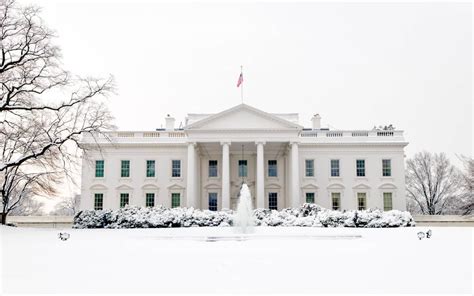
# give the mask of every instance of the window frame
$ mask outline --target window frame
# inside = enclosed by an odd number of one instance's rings
[[[339,178],[340,176],[340,170],[341,172],[340,163],[340,159],[330,159],[330,177],[333,178]],[[335,170],[336,168],[333,168],[333,161],[337,161],[337,170],[337,175],[333,175],[333,170]]]
[[[97,193],[94,193],[94,210],[102,210],[104,209],[103,205],[104,207],[104,193],[99,192],[95,192]],[[98,204],[97,199],[100,194],[101,200],[100,208],[98,208],[97,204],[97,202]]]
[[[389,211],[393,210],[393,192],[388,192],[386,191],[382,193],[383,205],[383,210],[385,211]],[[389,194],[390,196],[390,207],[391,208],[387,209],[388,208],[386,204],[386,198],[385,194]]]
[[[179,192],[171,192],[171,208],[174,208],[181,207],[181,193]],[[178,205],[176,205],[175,200],[176,196],[178,199]]]
[[[120,196],[119,204],[120,208],[124,208],[127,204],[130,205],[130,193],[126,192],[121,192],[119,196]],[[125,200],[126,197],[126,202]]]
[[[278,210],[278,192],[268,192],[268,208],[271,210]],[[272,196],[273,195],[275,196]]]
[[[153,192],[146,192],[145,195],[145,207],[154,207],[155,205],[155,193]],[[150,196],[148,195],[152,195],[152,205],[149,204],[149,198]]]
[[[131,161],[129,160],[121,160],[121,164],[120,169],[121,167],[120,177],[123,178],[130,178],[131,176]],[[128,171],[128,175],[126,176],[124,176],[124,171],[125,169],[127,173]],[[128,163],[128,167],[125,167],[124,169],[124,164],[127,163]]]
[[[313,204],[315,203],[315,199],[316,195],[314,191],[310,191],[312,192],[305,192],[305,202],[308,203],[313,203]],[[308,195],[312,195],[312,202],[309,202],[308,199]]]
[[[367,192],[358,192],[356,193],[357,201],[357,210],[361,211],[363,210],[367,210]],[[361,205],[360,201],[363,200],[363,207],[361,210]],[[363,197],[361,196],[358,195],[363,195]]]
[[[155,178],[156,176],[156,160],[152,160],[148,159],[150,160],[146,160],[146,178]],[[150,162],[154,163],[153,164],[152,169],[152,175],[149,175],[150,170],[149,163]]]
[[[359,159],[356,159],[356,177],[360,178],[364,178],[367,177],[366,170],[366,159],[361,158],[357,158]],[[362,169],[361,167],[360,169],[358,165],[361,160],[363,164],[363,175],[359,175],[359,170]]]
[[[382,159],[382,177],[392,177],[392,159],[387,158],[383,158],[385,159]],[[386,161],[388,161],[389,167],[388,165],[388,175],[386,175],[386,172],[387,168],[384,166]]]
[[[181,172],[182,164],[181,159],[172,159],[171,162],[171,178],[181,178],[182,176]],[[175,162],[179,164],[179,167],[176,167],[174,166]],[[175,171],[177,170],[178,174],[176,175],[175,176]]]
[[[218,193],[213,191],[214,192],[208,192],[208,210],[213,211],[218,211]],[[215,205],[211,205],[211,195],[215,195]],[[213,203],[214,202],[214,198],[212,198]]]
[[[219,176],[219,171],[218,167],[219,163],[218,160],[213,159],[209,159],[208,162],[208,177],[211,178],[218,178]],[[211,169],[212,167],[214,171],[213,172],[215,171],[215,175],[211,175]],[[216,162],[215,166],[212,166],[211,167],[211,162]],[[215,170],[214,168],[215,167]]]
[[[95,178],[104,178],[105,176],[105,160],[101,159],[103,160],[95,160]],[[100,162],[102,163],[102,167],[101,169],[102,175],[100,176],[98,176],[98,170],[99,172],[98,163]]]
[[[239,159],[238,162],[238,177],[241,178],[248,178],[248,160],[246,159]],[[240,165],[242,164],[239,162],[245,162],[245,164]],[[245,172],[245,175],[242,175],[240,174],[244,172]],[[241,169],[242,166],[242,171]]]
[[[340,211],[341,209],[341,199],[342,193],[338,191],[333,191],[335,192],[331,192],[331,209],[334,210]],[[335,208],[334,201],[337,200],[338,204],[337,208]],[[334,196],[337,195],[339,196]]]
[[[267,177],[270,178],[277,178],[278,176],[278,161],[275,159],[270,159],[272,160],[267,160]],[[271,175],[270,172],[274,172],[274,175]],[[275,162],[275,164],[270,164],[270,162]]]
[[[308,178],[314,178],[315,176],[315,159],[311,159],[307,158],[309,159],[305,159],[305,177]],[[312,162],[311,175],[308,175],[308,162]]]

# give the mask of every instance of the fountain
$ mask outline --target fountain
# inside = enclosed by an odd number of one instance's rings
[[[248,233],[253,231],[254,222],[252,206],[251,194],[247,184],[242,182],[239,198],[239,202],[237,208],[237,212],[234,217],[234,225],[239,229],[241,233]]]

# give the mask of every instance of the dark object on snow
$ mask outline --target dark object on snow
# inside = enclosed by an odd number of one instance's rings
[[[65,241],[70,238],[70,234],[65,232],[60,232],[58,235],[59,239],[62,239],[60,240]]]
[[[430,238],[432,235],[432,231],[430,230],[428,230],[426,234],[426,238]]]
[[[425,237],[425,233],[423,232],[418,232],[417,235],[419,239],[420,240]]]

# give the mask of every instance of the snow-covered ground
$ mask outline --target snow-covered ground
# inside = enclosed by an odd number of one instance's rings
[[[68,241],[58,240],[58,233],[62,229],[38,229],[1,227],[1,257],[3,293],[220,293],[224,292],[279,293],[457,293],[470,294],[472,286],[472,228],[432,228],[433,236],[429,239],[418,240],[416,232],[429,230],[423,227],[381,229],[256,227],[254,233],[241,241],[234,229],[224,227],[204,228],[154,229],[63,229],[72,235]]]

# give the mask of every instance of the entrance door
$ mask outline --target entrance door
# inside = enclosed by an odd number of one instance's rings
[[[274,210],[278,210],[278,203],[277,205],[278,198],[278,194],[275,192],[269,192],[269,199],[268,201],[269,209]]]

